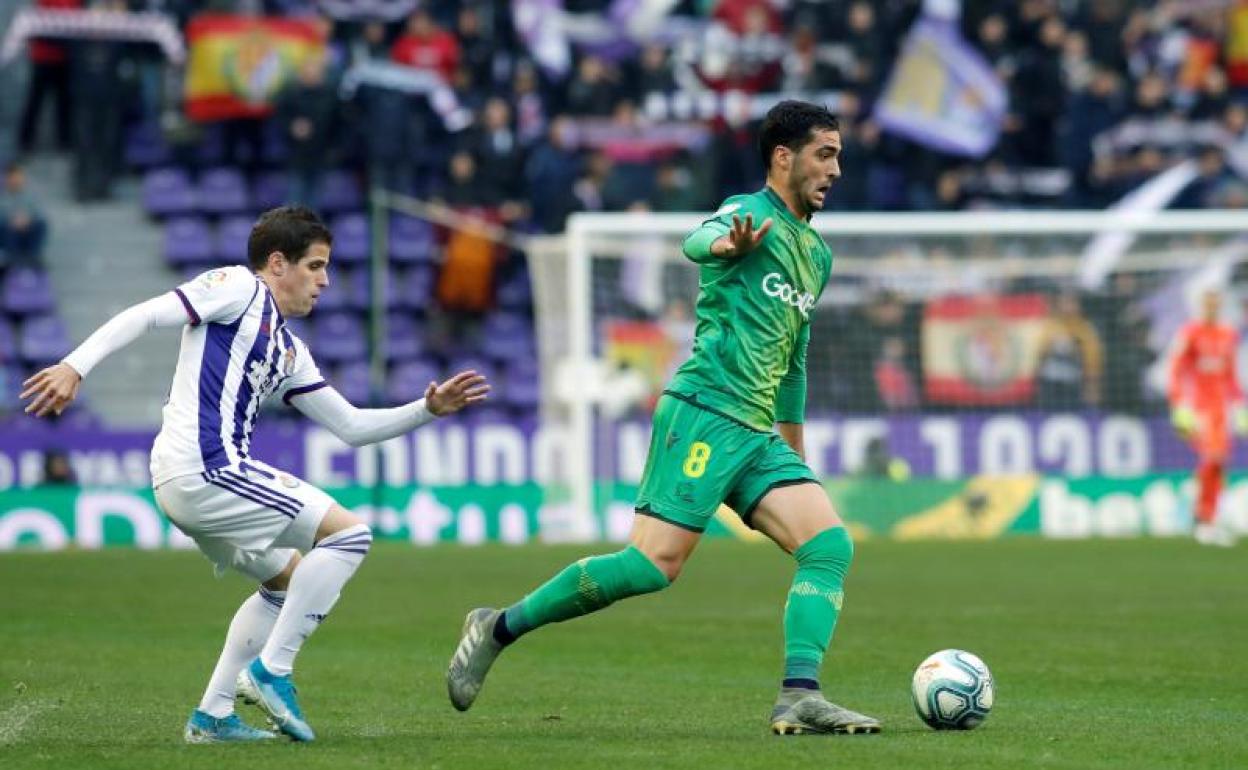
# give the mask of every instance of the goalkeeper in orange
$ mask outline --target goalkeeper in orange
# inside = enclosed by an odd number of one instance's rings
[[[1216,524],[1217,510],[1232,442],[1231,428],[1240,435],[1248,434],[1248,414],[1236,373],[1237,334],[1232,327],[1218,322],[1221,298],[1216,291],[1208,291],[1201,298],[1201,317],[1188,323],[1180,332],[1176,352],[1171,364],[1169,387],[1172,423],[1179,434],[1191,443],[1199,458],[1196,473],[1198,491],[1195,509],[1196,520],[1195,537],[1202,544],[1230,546],[1235,542],[1232,534]]]

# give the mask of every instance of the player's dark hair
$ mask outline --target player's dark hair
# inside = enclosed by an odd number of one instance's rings
[[[839,120],[825,107],[797,100],[786,100],[777,104],[769,110],[760,129],[759,146],[764,169],[769,170],[773,153],[776,147],[784,146],[797,153],[812,139],[814,130],[840,131]]]
[[[311,245],[320,242],[332,247],[333,238],[329,229],[311,208],[300,206],[282,206],[263,213],[252,228],[248,240],[248,259],[252,270],[258,272],[264,268],[270,253],[282,252],[290,262],[296,263],[302,259]]]

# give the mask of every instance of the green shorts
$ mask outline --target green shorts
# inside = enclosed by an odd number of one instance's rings
[[[777,487],[818,481],[799,455],[776,432],[755,430],[726,416],[689,402],[678,396],[666,391],[659,400],[653,419],[653,431],[646,463],[636,503],[637,513],[654,517],[694,532],[703,532],[722,503],[736,511],[747,525],[754,510],[767,492]]]

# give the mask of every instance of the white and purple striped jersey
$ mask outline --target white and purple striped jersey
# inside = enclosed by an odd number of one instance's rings
[[[326,384],[306,345],[289,330],[272,294],[261,278],[244,266],[233,266],[206,272],[174,290],[186,309],[189,321],[182,334],[180,353],[169,397],[163,409],[162,429],[155,439],[150,463],[154,486],[181,475],[201,473],[232,465],[248,458],[251,436],[260,408],[269,397],[280,396],[289,403],[290,397],[322,388]]]

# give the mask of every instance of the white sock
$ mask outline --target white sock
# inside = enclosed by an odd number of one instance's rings
[[[293,572],[288,588],[286,602],[260,655],[261,663],[270,673],[281,676],[291,673],[294,660],[305,640],[328,614],[336,602],[343,587],[362,562],[371,545],[372,536],[368,526],[360,524],[345,529],[323,539],[305,555]]]
[[[285,591],[274,591],[261,587],[259,591],[249,596],[240,606],[230,624],[223,649],[208,685],[198,708],[216,718],[228,716],[234,710],[236,679],[240,671],[258,655],[276,623],[286,595]]]

